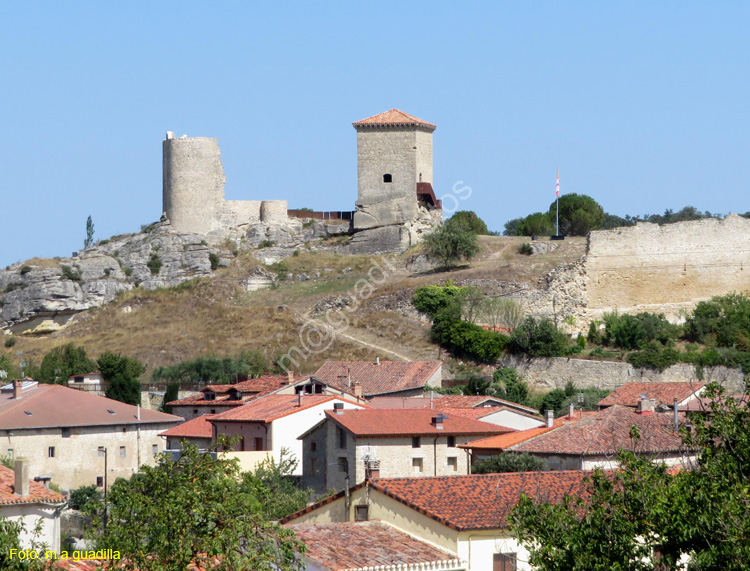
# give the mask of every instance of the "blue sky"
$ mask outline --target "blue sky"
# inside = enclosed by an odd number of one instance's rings
[[[161,215],[161,142],[166,131],[218,138],[227,175],[227,199],[288,199],[290,207],[351,210],[356,198],[356,140],[352,122],[395,107],[438,125],[434,138],[434,187],[439,197],[459,183],[473,190],[459,208],[477,211],[491,229],[502,230],[505,221],[547,208],[554,198],[555,168],[560,167],[562,192],[588,193],[614,215],[657,213],[687,205],[720,213],[749,211],[750,92],[750,4],[741,2],[380,2],[374,3],[188,2],[47,2],[0,2],[0,99],[3,121],[0,156],[3,225],[0,267],[35,256],[65,256],[82,247],[87,215],[92,215],[98,239],[137,230]]]

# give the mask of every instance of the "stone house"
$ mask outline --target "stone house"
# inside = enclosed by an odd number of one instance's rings
[[[144,464],[154,464],[154,457],[164,450],[164,441],[157,435],[182,421],[179,417],[145,409],[58,385],[39,385],[35,382],[16,382],[0,390],[0,453],[8,458],[28,458],[30,477],[41,481],[50,481],[65,489],[74,489],[84,485],[111,483],[118,477],[128,478]]]
[[[271,451],[276,462],[280,461],[282,449],[290,451],[299,462],[294,475],[302,475],[302,443],[297,437],[321,421],[326,411],[340,406],[342,410],[359,409],[367,406],[349,398],[332,395],[309,395],[301,392],[296,395],[292,394],[278,394],[268,395],[241,406],[213,416],[209,420],[213,427],[213,441],[221,434],[238,440],[233,449],[238,452],[261,451]]]
[[[421,409],[389,410],[351,410],[336,409],[326,411],[324,420],[300,436],[303,448],[303,486],[319,490],[340,489],[370,477],[410,477],[467,474],[469,470],[469,456],[458,446],[474,439],[510,432],[511,429],[437,410]]]
[[[159,434],[160,437],[165,438],[166,451],[176,451],[181,450],[184,443],[197,446],[199,450],[205,450],[211,445],[213,434],[213,426],[209,420],[217,415],[209,415],[200,416],[173,427]]]
[[[32,543],[43,544],[47,550],[60,551],[60,514],[67,501],[65,496],[47,488],[43,485],[30,479],[28,460],[18,458],[15,462],[15,471],[0,464],[0,516],[8,520],[23,524],[24,528],[19,536],[21,549],[32,549]],[[39,533],[34,532],[39,523]]]
[[[687,421],[685,414],[677,412],[662,413],[654,412],[654,400],[648,400],[637,409],[615,405],[582,417],[578,422],[567,424],[506,448],[506,452],[517,453],[525,452],[543,458],[551,470],[591,470],[595,468],[613,469],[618,466],[617,456],[620,450],[629,450],[641,455],[667,464],[688,467],[694,463],[696,451],[687,448],[678,432],[678,427]],[[637,428],[639,439],[630,438],[633,427]]]
[[[367,399],[384,395],[405,397],[412,396],[421,396],[428,387],[440,387],[442,383],[442,361],[383,361],[379,360],[373,361],[326,361],[311,377],[330,386],[352,393],[357,389]]]
[[[419,540],[438,547],[462,562],[467,571],[530,571],[527,551],[510,532],[505,519],[522,494],[552,502],[560,502],[565,495],[586,496],[583,480],[591,472],[573,471],[557,471],[437,477],[380,479],[368,480],[314,504],[281,520],[282,524],[296,529],[304,525],[327,525],[334,522],[377,521]],[[379,553],[379,545],[361,544],[362,558]]]

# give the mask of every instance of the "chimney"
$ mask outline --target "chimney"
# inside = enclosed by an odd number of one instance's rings
[[[553,428],[554,422],[554,411],[547,408],[546,413],[546,427],[549,428]]]
[[[574,403],[570,402],[569,407],[568,418],[572,420],[574,417],[574,412],[575,408],[574,407]]]
[[[353,385],[353,393],[356,398],[361,399],[363,396],[363,391],[361,383],[357,382]]]
[[[22,391],[23,381],[22,379],[17,379],[13,380],[13,398],[16,399],[20,399]]]
[[[343,412],[344,403],[337,402],[335,403],[334,404],[334,410],[335,414],[342,414]]]
[[[294,382],[294,371],[287,371],[287,384],[293,384]]]
[[[15,462],[15,482],[14,491],[16,496],[29,496],[29,464],[27,459],[18,458]]]
[[[432,418],[432,423],[435,427],[436,429],[441,430],[444,428],[443,425],[443,421],[444,417],[440,414]]]
[[[380,362],[379,356],[377,356],[376,359],[376,366],[379,366]]]
[[[304,396],[304,389],[298,393],[298,407],[302,408],[301,407],[303,406]]]
[[[433,409],[434,407],[434,390],[431,390],[430,393],[430,409]]]
[[[642,398],[638,403],[637,410],[638,414],[650,414],[654,413],[656,405],[655,399]]]
[[[674,425],[675,431],[679,431],[679,425],[678,404],[678,399],[674,398],[673,402],[674,420]]]
[[[142,420],[141,419],[140,409],[140,405],[136,405],[137,407],[137,414],[136,416],[138,421]]]

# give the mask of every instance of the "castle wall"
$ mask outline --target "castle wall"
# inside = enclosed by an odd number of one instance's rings
[[[244,224],[251,224],[261,222],[261,209],[262,201],[224,201],[220,206],[218,218],[220,226],[225,227],[232,227]]]
[[[163,143],[163,207],[174,229],[186,233],[205,233],[216,228],[219,208],[224,199],[224,191],[225,177],[217,139],[208,138],[176,138],[169,132]]]
[[[283,224],[288,221],[288,215],[287,213],[288,205],[286,200],[266,200],[261,202],[260,217],[264,223],[272,223]]]
[[[709,219],[664,225],[640,223],[633,227],[590,232],[586,262],[587,285],[586,321],[599,318],[602,314],[615,308],[622,313],[634,313],[640,311],[663,313],[674,319],[683,308],[689,310],[699,301],[734,291],[750,291],[750,220],[736,215],[728,215],[725,220]]]
[[[432,133],[421,130],[416,131],[416,182],[433,183],[433,140]]]

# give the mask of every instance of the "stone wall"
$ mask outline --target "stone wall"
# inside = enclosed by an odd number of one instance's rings
[[[718,382],[732,392],[743,392],[745,387],[744,376],[741,370],[722,367],[704,367],[702,377],[699,379],[695,366],[690,364],[677,364],[670,367],[663,372],[646,368],[636,368],[627,363],[566,358],[528,358],[510,355],[501,357],[501,364],[515,369],[534,388],[545,389],[564,388],[569,381],[579,388],[593,387],[612,390],[628,382]]]
[[[690,310],[698,301],[733,291],[745,291],[750,289],[750,220],[736,215],[728,215],[725,220],[710,219],[664,225],[640,223],[635,226],[590,233],[586,261],[586,308],[583,314],[584,321],[600,318],[603,313],[615,309],[622,313],[645,311],[664,313],[670,318],[678,319],[680,310]]]

